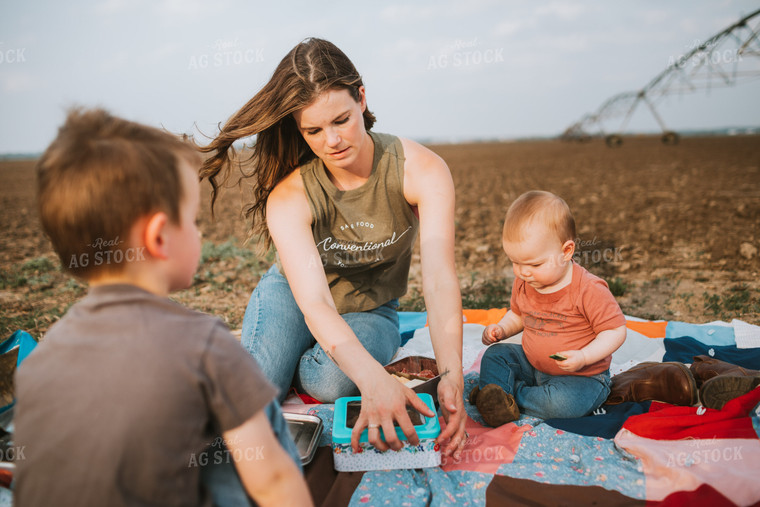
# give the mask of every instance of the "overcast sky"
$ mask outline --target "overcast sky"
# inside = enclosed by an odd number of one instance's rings
[[[695,1],[583,2],[577,1],[521,2],[486,0],[383,2],[281,2],[174,0],[70,0],[64,1],[0,0],[0,153],[40,152],[52,139],[69,105],[104,106],[118,115],[178,132],[212,132],[262,86],[288,50],[308,35],[332,40],[351,58],[365,79],[369,106],[379,119],[374,129],[420,140],[453,141],[480,138],[513,138],[556,135],[613,94],[640,88],[678,56],[759,7],[760,1]],[[676,129],[711,128],[760,125],[760,80],[730,88],[669,98],[658,110],[669,127]],[[631,123],[635,129],[656,130],[656,124],[643,108]]]

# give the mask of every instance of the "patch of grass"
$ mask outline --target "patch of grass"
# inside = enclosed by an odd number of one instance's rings
[[[733,287],[726,293],[722,295],[703,293],[704,303],[704,308],[707,313],[725,320],[751,313],[760,313],[760,303],[746,284],[742,284]]]
[[[47,308],[34,308],[24,312],[13,315],[7,316],[0,320],[0,336],[7,337],[17,330],[23,330],[28,332],[38,340],[44,330],[57,321],[62,317],[71,305],[69,304],[62,308],[57,307]]]
[[[21,267],[22,271],[27,272],[36,272],[43,273],[51,271],[56,269],[56,265],[48,258],[44,256],[41,256],[36,258],[31,259],[24,262]]]
[[[22,287],[26,285],[28,280],[26,276],[21,272],[17,270],[9,270],[11,271],[2,270],[0,273],[0,289],[14,289]]]
[[[695,295],[691,292],[688,292],[684,293],[680,293],[676,295],[676,297],[682,300],[683,304],[687,309],[690,312],[694,310],[694,306],[691,303],[691,301],[694,296]]]
[[[9,269],[0,271],[0,290],[5,289],[15,289],[27,286],[30,286],[35,289],[47,288],[51,287],[54,273],[57,269],[55,263],[45,256],[40,256],[15,265]]]
[[[423,294],[415,288],[410,291],[399,300],[399,306],[398,311],[417,312],[424,312],[426,309]]]
[[[202,270],[199,269],[194,275],[193,282],[193,286],[197,286],[201,284],[211,280],[214,276],[212,272],[208,269]]]
[[[508,307],[511,291],[511,286],[507,286],[506,279],[502,279],[488,280],[480,284],[476,284],[462,290],[462,305],[463,309],[480,309],[501,308]]]
[[[207,241],[202,244],[199,268],[194,276],[193,285],[197,289],[199,285],[208,284],[213,290],[221,290],[227,293],[232,292],[234,283],[239,280],[245,280],[253,276],[261,276],[274,261],[274,248],[270,249],[265,255],[263,259],[258,255],[254,248],[239,246],[238,242],[233,236],[221,243],[215,243],[211,241]]]
[[[75,278],[69,278],[64,286],[65,289],[73,292],[77,295],[83,294],[88,287]]]
[[[614,297],[621,297],[625,294],[628,289],[628,284],[623,280],[619,277],[615,277],[615,278],[607,281],[610,290]]]
[[[651,287],[656,287],[667,280],[667,278],[662,277],[658,277],[650,281],[644,281],[641,287],[645,289]]]
[[[40,290],[49,289],[54,287],[54,278],[52,274],[48,273],[43,273],[43,274],[31,276],[27,281],[27,283],[31,289],[36,290]]]
[[[505,278],[501,278],[478,283],[473,282],[469,285],[461,289],[462,309],[479,309],[502,308],[508,307],[511,291],[511,286],[507,286],[507,282]],[[401,298],[398,311],[406,311],[415,312],[426,311],[424,296],[418,289],[414,288]]]
[[[255,260],[256,256],[254,252],[248,249],[237,246],[237,242],[233,237],[220,244],[216,244],[210,241],[206,241],[202,245],[200,263],[203,264],[233,259],[246,260]]]
[[[637,305],[644,305],[648,302],[650,298],[649,295],[645,294],[640,294],[640,295],[633,297],[633,298],[632,302]]]

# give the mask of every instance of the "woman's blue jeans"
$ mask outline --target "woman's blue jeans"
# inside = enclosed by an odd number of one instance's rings
[[[334,402],[337,398],[359,394],[355,385],[329,358],[308,329],[303,315],[294,298],[287,280],[274,264],[263,276],[252,294],[243,319],[241,343],[256,360],[269,380],[280,389],[280,402],[285,398],[292,384],[301,392],[305,393],[322,402]],[[389,363],[400,345],[400,336],[397,309],[399,302],[395,299],[371,311],[348,313],[341,315],[367,351],[382,365]]]
[[[522,413],[544,419],[581,417],[587,415],[605,402],[609,394],[611,381],[609,371],[592,376],[566,375],[549,375],[534,368],[527,359],[520,344],[498,343],[489,347],[482,358],[479,383],[481,389],[489,384],[497,384],[507,393],[513,395]]]

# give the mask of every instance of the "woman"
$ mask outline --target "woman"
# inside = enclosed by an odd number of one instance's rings
[[[220,182],[229,173],[231,145],[238,139],[256,135],[253,153],[254,201],[246,213],[253,218],[252,232],[277,248],[278,261],[262,278],[252,295],[243,321],[242,342],[284,397],[291,384],[321,401],[331,402],[340,397],[362,393],[362,409],[351,438],[356,451],[361,430],[368,428],[369,441],[381,450],[402,448],[393,428],[395,420],[413,445],[419,441],[405,409],[408,403],[428,416],[433,416],[413,391],[393,379],[384,369],[399,347],[398,298],[405,294],[412,249],[419,227],[423,284],[435,356],[442,376],[437,393],[447,425],[438,440],[452,439],[443,453],[458,456],[465,442],[463,397],[461,299],[454,264],[454,189],[448,167],[436,154],[412,141],[370,131],[376,118],[368,109],[361,76],[344,53],[328,41],[312,38],[297,44],[279,64],[269,82],[222,127],[220,133],[203,151],[213,153],[201,169],[201,177],[209,179],[213,187],[212,208]],[[380,439],[380,427],[388,438],[387,444]]]

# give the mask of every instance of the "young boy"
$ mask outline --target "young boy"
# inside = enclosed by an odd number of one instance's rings
[[[207,491],[200,480],[204,464],[234,463],[247,493],[261,505],[311,505],[311,500],[299,466],[278,441],[267,414],[282,417],[270,404],[277,394],[252,359],[218,319],[185,308],[167,298],[170,292],[190,286],[200,257],[200,238],[196,224],[200,195],[197,171],[201,160],[194,149],[165,132],[117,118],[101,110],[73,111],[37,165],[40,220],[66,270],[89,283],[89,293],[55,324],[17,372],[16,443],[25,449],[24,459],[18,461],[14,497],[17,505],[210,505],[212,491],[215,499],[232,495],[231,491],[215,491],[219,484],[211,482]]]
[[[515,275],[509,311],[500,322],[485,329],[482,338],[484,344],[490,345],[523,331],[522,344],[495,344],[487,349],[482,359],[479,385],[474,388],[470,397],[488,425],[497,426],[519,419],[520,412],[542,418],[571,417],[584,416],[602,404],[609,394],[611,354],[625,341],[625,318],[605,282],[573,262],[575,230],[575,223],[568,206],[562,199],[548,192],[532,191],[521,195],[508,209],[503,231],[503,247],[512,264]]]

